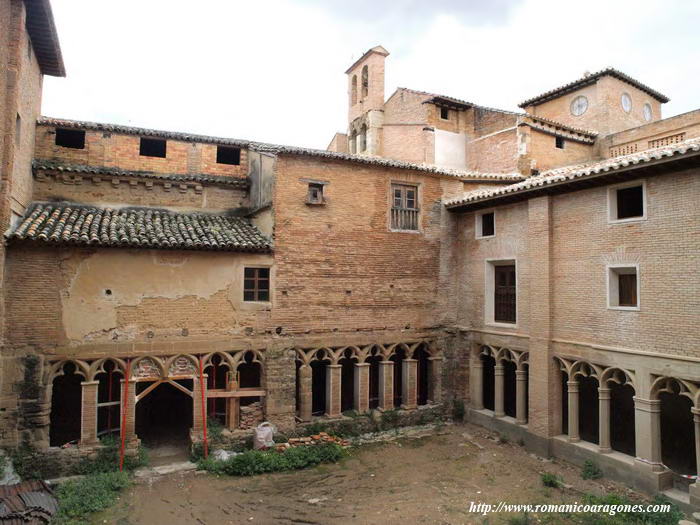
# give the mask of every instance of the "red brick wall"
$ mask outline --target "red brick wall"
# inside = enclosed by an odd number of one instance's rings
[[[462,186],[460,181],[423,175],[419,173],[302,157],[283,156],[278,159],[275,189],[275,256],[278,274],[274,320],[287,331],[302,332],[307,329],[347,332],[366,330],[399,329],[434,326],[437,318],[435,308],[439,296],[440,234],[441,205],[437,202],[445,188]],[[390,181],[414,183],[420,185],[421,233],[401,233],[388,231]],[[320,179],[329,182],[325,190],[328,200],[327,206],[311,207],[304,204],[307,188],[302,178]]]
[[[242,148],[240,165],[216,164],[217,145],[213,144],[194,143],[167,139],[166,158],[141,156],[139,152],[140,136],[86,130],[86,149],[75,149],[55,146],[55,127],[47,125],[37,126],[37,140],[35,157],[44,160],[60,161],[69,164],[79,164],[114,167],[126,170],[140,170],[161,173],[202,173],[216,175],[245,176],[247,172],[247,151]]]

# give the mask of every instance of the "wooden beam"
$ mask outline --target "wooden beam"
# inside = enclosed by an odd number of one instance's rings
[[[221,389],[211,390],[207,390],[207,398],[229,398],[233,397],[235,398],[246,397],[266,397],[266,391],[264,390],[253,388],[241,388],[243,389],[233,390],[229,391]]]

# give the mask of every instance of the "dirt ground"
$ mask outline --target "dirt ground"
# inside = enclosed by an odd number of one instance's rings
[[[371,444],[351,449],[351,456],[338,464],[325,465],[309,470],[244,478],[221,477],[191,472],[171,475],[128,489],[115,507],[95,517],[94,522],[122,525],[247,524],[281,525],[354,524],[495,524],[507,522],[508,514],[483,516],[469,512],[470,502],[551,503],[580,501],[584,492],[600,494],[607,490],[626,492],[625,488],[605,480],[585,481],[581,479],[580,469],[564,462],[544,460],[531,455],[516,443],[499,443],[496,435],[475,425],[449,425],[430,437]],[[541,472],[551,472],[562,477],[566,488],[554,489],[543,487],[540,478]]]

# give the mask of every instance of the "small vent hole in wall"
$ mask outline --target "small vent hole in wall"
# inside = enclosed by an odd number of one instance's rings
[[[111,296],[112,294],[112,290],[110,289],[105,289],[104,294],[107,296]]]
[[[278,336],[279,335],[281,334],[283,330],[281,326],[277,326],[279,327],[276,327],[275,332]]]

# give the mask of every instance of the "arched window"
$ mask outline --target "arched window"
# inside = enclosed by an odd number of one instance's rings
[[[362,69],[362,98],[366,98],[368,91],[369,93],[369,71],[365,65]]]
[[[368,94],[369,79],[368,78],[368,67],[366,64],[364,67],[363,65],[361,76],[362,74],[362,98],[366,97]]]
[[[354,105],[357,103],[357,76],[353,75],[352,79],[351,88],[351,104]]]

